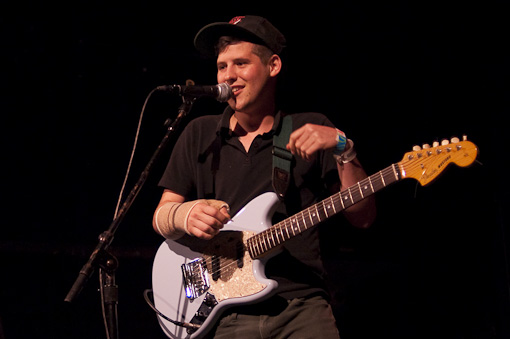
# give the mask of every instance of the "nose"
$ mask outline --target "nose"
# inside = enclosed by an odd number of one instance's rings
[[[224,82],[228,83],[229,85],[233,84],[236,80],[237,79],[237,75],[234,68],[235,67],[227,66],[224,73]]]

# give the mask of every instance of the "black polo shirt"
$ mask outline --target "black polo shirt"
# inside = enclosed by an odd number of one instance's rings
[[[159,185],[183,196],[188,200],[203,199],[216,199],[225,201],[230,205],[232,217],[245,205],[260,194],[273,191],[272,182],[272,157],[273,135],[280,130],[282,112],[277,113],[273,127],[270,132],[256,136],[247,153],[242,144],[229,128],[232,111],[228,106],[223,114],[202,116],[191,121],[186,127],[175,145],[169,162]],[[286,242],[284,252],[268,261],[265,275],[278,281],[279,285],[278,291],[287,299],[303,296],[323,291],[323,270],[321,262],[317,227],[315,227]],[[275,222],[294,214],[331,194],[332,187],[338,187],[338,176],[335,161],[330,151],[320,152],[313,162],[307,162],[295,156],[291,167],[292,177],[285,204],[279,207],[275,216]],[[307,123],[334,126],[322,113],[296,113],[291,115],[294,130]]]

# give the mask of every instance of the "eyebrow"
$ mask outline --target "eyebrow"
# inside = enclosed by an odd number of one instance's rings
[[[232,60],[234,64],[240,62],[244,62],[249,63],[251,60],[249,58],[239,57],[241,58],[236,58]],[[219,61],[218,63],[217,61],[217,66],[224,65],[225,65],[228,63],[224,61]]]

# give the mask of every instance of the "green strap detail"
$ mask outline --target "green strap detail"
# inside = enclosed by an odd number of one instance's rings
[[[279,134],[275,134],[273,137],[273,158],[272,183],[275,191],[280,199],[284,198],[290,182],[291,164],[293,156],[286,148],[292,129],[292,117],[288,115],[283,117],[282,127]]]

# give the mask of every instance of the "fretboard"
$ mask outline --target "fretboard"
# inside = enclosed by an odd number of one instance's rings
[[[335,215],[385,187],[401,179],[399,168],[397,164],[392,165],[374,174],[343,191],[335,194],[280,222],[261,232],[251,237],[247,241],[247,245],[251,258],[260,258],[286,241]]]

